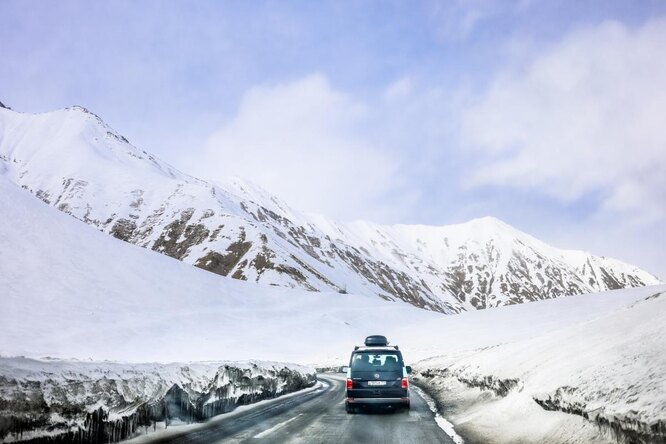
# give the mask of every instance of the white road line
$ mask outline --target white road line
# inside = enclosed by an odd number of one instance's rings
[[[454,426],[443,417],[439,412],[437,408],[434,400],[425,392],[420,388],[414,385],[410,386],[426,403],[430,409],[435,415],[435,421],[440,428],[453,440],[455,444],[464,444],[464,440],[455,432]]]
[[[254,438],[262,438],[280,429],[289,423],[293,421],[302,415],[304,414],[302,413],[301,413],[296,416],[280,423],[279,423],[272,427],[254,436]]]

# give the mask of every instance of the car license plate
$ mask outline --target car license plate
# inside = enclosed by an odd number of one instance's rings
[[[382,386],[386,385],[386,381],[368,381],[368,386]]]

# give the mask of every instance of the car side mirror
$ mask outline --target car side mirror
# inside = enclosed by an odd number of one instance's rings
[[[412,369],[411,366],[406,366],[406,370],[407,374],[411,374],[412,373]]]
[[[342,373],[348,373],[348,372],[350,368],[346,366],[344,367],[342,367]]]

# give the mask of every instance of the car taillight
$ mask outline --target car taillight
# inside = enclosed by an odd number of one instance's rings
[[[408,379],[406,378],[402,378],[401,385],[402,389],[407,389],[408,387]]]
[[[349,379],[348,377],[346,384],[346,388],[348,389],[352,389],[352,379]]]

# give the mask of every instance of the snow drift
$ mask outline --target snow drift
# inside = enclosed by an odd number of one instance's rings
[[[121,363],[47,360],[37,360],[22,358],[0,358],[0,440],[34,442],[114,442],[131,437],[141,431],[147,432],[155,428],[157,422],[171,423],[200,421],[232,410],[237,406],[275,397],[311,386],[316,382],[315,371],[306,367],[259,361],[242,363],[222,362],[155,364],[126,364]]]

